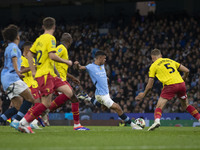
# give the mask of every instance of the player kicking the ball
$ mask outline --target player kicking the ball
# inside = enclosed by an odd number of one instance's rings
[[[112,109],[118,114],[118,116],[132,127],[132,129],[141,130],[142,128],[132,122],[131,121],[129,117],[124,114],[120,106],[111,99],[109,95],[109,91],[107,78],[106,71],[104,65],[104,64],[106,60],[106,54],[102,51],[97,51],[95,55],[95,59],[94,63],[90,64],[89,64],[86,66],[81,66],[78,61],[74,62],[74,65],[75,63],[77,69],[82,70],[87,70],[92,81],[96,88],[95,95],[96,100],[107,107],[107,108]]]
[[[186,91],[185,81],[189,74],[189,69],[184,66],[178,63],[177,62],[167,58],[162,58],[162,56],[160,50],[156,49],[155,49],[151,51],[151,55],[153,63],[150,67],[149,72],[149,79],[146,87],[144,92],[140,93],[139,94],[136,98],[136,100],[140,100],[146,96],[149,90],[153,87],[154,79],[156,77],[158,78],[160,82],[162,82],[164,87],[162,90],[159,100],[158,100],[154,114],[155,120],[151,127],[147,131],[152,131],[160,126],[160,119],[162,115],[162,110],[168,101],[172,99],[175,95],[177,95],[181,101],[181,105],[184,110],[186,110],[195,118],[200,122],[200,115],[198,111],[192,106],[188,104],[188,101]],[[184,76],[183,74],[182,78],[179,72],[180,71],[184,72]]]

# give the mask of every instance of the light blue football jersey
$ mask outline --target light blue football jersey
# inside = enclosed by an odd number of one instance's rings
[[[88,72],[90,77],[92,80],[92,81],[96,88],[95,95],[105,95],[109,94],[109,91],[107,78],[106,71],[104,65],[98,66],[100,65],[97,65],[94,63],[90,64],[89,63],[86,67],[87,72]]]
[[[3,86],[4,91],[6,91],[7,88],[13,83],[19,80],[21,80],[17,74],[14,68],[12,60],[13,57],[17,57],[17,62],[18,70],[22,69],[21,68],[21,51],[15,43],[9,43],[5,50],[4,55],[4,67],[1,73],[1,82]]]

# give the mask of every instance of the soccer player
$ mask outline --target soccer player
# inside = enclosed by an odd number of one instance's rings
[[[19,124],[19,128],[22,132],[29,133],[33,133],[33,131],[28,129],[30,129],[30,122],[31,122],[40,115],[48,108],[49,108],[51,104],[52,94],[55,90],[64,93],[72,102],[77,104],[78,100],[69,86],[59,78],[56,75],[54,71],[54,61],[67,64],[68,66],[72,66],[72,61],[63,59],[56,55],[56,40],[54,36],[53,37],[54,30],[55,32],[56,23],[55,19],[51,17],[47,17],[43,19],[43,24],[44,34],[40,35],[36,40],[27,55],[30,67],[32,74],[35,78],[38,83],[38,88],[41,94],[41,103],[38,104],[31,108],[22,119]],[[37,62],[36,60],[37,72],[33,64],[33,54],[34,54],[38,55],[36,56]],[[78,128],[79,124],[77,124]]]
[[[141,130],[142,128],[132,122],[129,117],[124,114],[120,106],[111,99],[109,95],[109,91],[107,78],[106,71],[104,65],[104,64],[106,60],[106,55],[103,51],[99,50],[100,51],[97,51],[95,55],[95,59],[94,63],[90,64],[89,64],[86,66],[84,66],[80,65],[78,61],[74,62],[75,65],[77,69],[82,70],[87,70],[92,81],[96,88],[95,95],[96,100],[110,109],[113,109],[124,122],[130,124],[130,127],[131,125],[132,129]]]
[[[4,57],[4,67],[1,73],[1,82],[3,86],[4,91],[7,92],[9,99],[11,100],[14,107],[6,111],[1,118],[5,119],[6,120],[16,114],[20,108],[22,102],[21,100],[23,96],[25,102],[29,104],[34,103],[34,99],[28,87],[20,78],[21,78],[25,77],[20,73],[21,65],[21,51],[18,47],[18,45],[20,41],[20,39],[18,31],[18,27],[15,25],[10,25],[2,31],[2,36],[3,34],[4,41],[8,43],[8,45],[5,50]]]
[[[181,64],[168,58],[162,58],[162,56],[160,50],[156,49],[155,49],[151,51],[151,56],[153,63],[150,67],[149,72],[149,79],[144,92],[139,93],[139,94],[140,95],[136,96],[136,100],[140,100],[146,96],[149,91],[153,86],[155,76],[156,77],[157,77],[159,81],[163,83],[164,88],[162,90],[159,100],[158,100],[154,114],[155,120],[151,127],[147,130],[149,131],[153,130],[159,127],[160,125],[160,119],[162,115],[162,110],[166,103],[170,100],[176,95],[178,96],[181,102],[181,105],[184,110],[186,110],[195,118],[200,122],[200,115],[198,111],[192,106],[188,104],[188,101],[186,91],[185,81],[189,74],[189,72],[188,68],[187,68]],[[183,76],[180,75],[179,71],[180,71],[184,72]]]
[[[70,34],[68,33],[63,33],[60,42],[61,40],[61,44],[58,46],[57,47],[57,51],[56,51],[59,57],[65,59],[65,60],[69,60],[68,55],[68,50],[70,47],[72,43],[72,38]],[[68,65],[67,64],[55,62],[55,66],[59,73],[62,80],[62,81],[66,82],[67,85],[72,89],[72,88],[68,82],[67,83],[67,78],[69,78],[74,82],[78,84],[81,82],[72,75],[68,73],[67,74],[68,69]],[[79,102],[75,102],[77,103],[71,103],[73,116],[74,122],[74,130],[89,130],[89,129],[84,127],[80,125],[79,114]],[[55,110],[65,103],[65,102],[70,99],[64,94],[60,94],[55,100],[51,102],[51,106],[49,108],[50,111],[54,111]]]
[[[24,43],[22,47],[23,55],[24,56],[21,56],[22,61],[21,66],[21,71],[20,71],[22,75],[24,75],[23,81],[26,83],[30,90],[35,100],[35,104],[39,103],[40,101],[40,96],[39,92],[37,88],[38,86],[37,81],[33,79],[32,74],[30,70],[28,61],[27,56],[27,54],[29,50],[32,45],[32,43],[28,41]],[[18,129],[19,123],[19,122],[24,116],[27,112],[30,107],[31,107],[32,103],[31,104],[27,104],[26,101],[24,101],[20,108],[20,109],[17,114],[17,115],[11,123],[10,126],[16,128],[14,129]],[[37,122],[39,121],[35,120],[34,123],[31,123],[31,128],[38,129]],[[42,124],[44,127],[43,123]]]

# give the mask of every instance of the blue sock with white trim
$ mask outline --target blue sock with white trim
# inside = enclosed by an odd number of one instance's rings
[[[15,118],[16,120],[20,121],[28,111],[29,109],[32,105],[32,103],[25,100],[24,100],[20,108],[20,109],[17,114]]]
[[[6,120],[10,118],[18,112],[18,110],[14,107],[13,107],[9,109],[4,112],[4,114],[2,114],[0,118],[0,122],[6,121]]]
[[[129,117],[123,113],[121,116],[119,116],[125,123],[130,124],[131,124],[131,121]]]
[[[101,108],[101,103],[100,103],[94,98],[91,99],[92,104],[100,108]]]

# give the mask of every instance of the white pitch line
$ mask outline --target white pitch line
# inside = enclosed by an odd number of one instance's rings
[[[68,147],[69,146],[63,147],[42,147],[42,146],[39,148],[33,148],[33,149],[29,147],[25,148],[19,148],[19,150],[31,150],[35,149],[40,150],[134,150],[132,149],[138,150],[142,150],[155,149],[155,150],[159,149],[163,150],[168,149],[189,149],[187,150],[196,149],[200,149],[200,146],[189,145],[187,146],[152,146],[144,145],[142,146],[104,146],[100,147],[96,146],[78,146],[70,147],[72,146]],[[13,150],[10,148],[5,148],[3,149],[2,150]],[[0,150],[2,149],[0,147]]]

